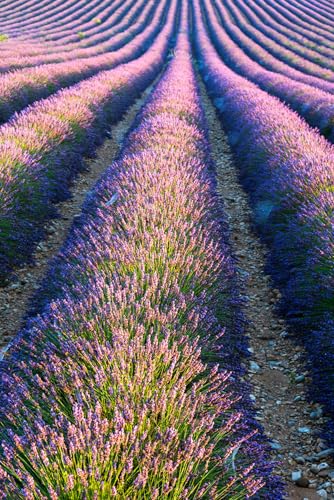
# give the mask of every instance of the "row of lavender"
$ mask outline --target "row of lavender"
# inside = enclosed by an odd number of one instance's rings
[[[88,21],[93,19],[93,15],[99,15],[100,7],[111,5],[111,0],[82,0],[80,1],[68,0],[61,2],[58,0],[49,1],[43,0],[40,2],[32,2],[30,6],[28,4],[15,7],[13,4],[10,8],[0,6],[0,12],[1,16],[0,23],[0,27],[2,31],[7,31],[14,36],[22,32],[28,35],[39,29],[40,37],[45,26],[48,32],[50,28],[52,33],[54,28],[67,24],[79,22],[84,23],[88,22],[85,27],[93,24]]]
[[[320,45],[320,41],[315,45],[310,38],[303,36],[289,28],[290,24],[286,24],[282,18],[280,24],[266,12],[263,6],[257,4],[255,0],[237,0],[235,4],[248,21],[248,23],[252,23],[256,30],[267,36],[269,40],[272,40],[286,48],[324,67],[333,67],[332,59],[334,51],[332,47]]]
[[[320,28],[314,25],[314,17],[311,21],[311,18],[306,22],[301,19],[300,15],[297,15],[290,11],[282,2],[278,3],[274,0],[269,0],[265,2],[262,0],[256,0],[256,3],[276,21],[282,21],[282,24],[288,26],[298,34],[306,37],[306,44],[310,39],[313,47],[323,44],[326,47],[330,47],[334,39],[332,32],[327,31],[323,29],[323,23]]]
[[[334,148],[293,112],[277,99],[268,95],[253,84],[234,73],[220,60],[207,35],[201,14],[199,0],[195,0],[195,15],[197,32],[196,43],[202,73],[229,134],[229,138],[241,168],[241,175],[250,195],[258,226],[271,249],[270,270],[284,293],[283,307],[293,328],[300,332],[307,348],[313,377],[312,397],[324,405],[327,413],[334,417],[334,344],[333,337],[334,315],[334,268],[333,264],[334,246],[333,230],[334,198]],[[334,444],[334,429],[332,420],[328,425],[326,437]]]
[[[264,2],[264,0],[246,0],[247,5],[252,8],[262,21],[272,27],[278,32],[280,32],[285,35],[290,39],[297,42],[305,47],[310,48],[324,55],[330,55],[332,52],[332,47],[333,41],[326,39],[326,37],[320,34],[315,32],[311,24],[309,22],[306,26],[297,22],[299,19],[293,17],[290,13],[285,11],[283,6],[273,6],[273,2]]]
[[[229,0],[224,0],[225,5],[228,9],[229,13],[241,31],[273,56],[291,66],[304,73],[310,74],[330,81],[334,80],[333,52],[327,57],[322,56],[317,52],[297,43],[291,44],[287,38],[280,36],[279,40],[275,40],[258,28],[258,22],[251,9],[244,8],[243,1],[233,3]],[[275,29],[272,34],[275,36]]]
[[[233,24],[228,9],[219,1],[212,0],[210,3],[215,7],[215,13],[218,23],[221,19],[225,31],[228,35],[248,56],[257,61],[261,61],[261,64],[265,69],[283,74],[294,80],[307,84],[327,92],[334,92],[333,78],[334,74],[331,70],[324,69],[311,63],[305,59],[294,57],[295,61],[299,61],[299,69],[295,68],[290,64],[271,54],[264,46],[253,41],[248,35],[244,34],[237,24]]]
[[[42,57],[43,53],[47,62],[58,62],[71,56],[69,52],[77,50],[84,53],[87,48],[104,41],[105,45],[109,38],[122,22],[125,15],[129,9],[136,9],[138,2],[131,0],[110,2],[110,0],[89,0],[80,10],[77,5],[71,6],[69,0],[63,4],[59,21],[53,16],[51,5],[49,5],[49,9],[44,15],[45,19],[39,21],[35,11],[30,14],[31,19],[26,20],[27,28],[24,22],[15,20],[15,14],[10,18],[18,33],[24,30],[24,35],[16,35],[12,28],[7,30],[6,25],[0,24],[0,30],[4,33],[10,33],[6,43],[2,43],[3,55],[3,61],[1,67],[1,71],[18,68],[35,64],[45,64]],[[78,15],[82,9],[82,16]],[[73,6],[75,10],[71,15]]]
[[[333,128],[334,122],[334,98],[333,94],[293,79],[292,69],[285,65],[281,68],[282,73],[267,70],[259,63],[247,56],[243,51],[229,36],[218,20],[211,0],[202,0],[203,15],[208,27],[208,30],[217,49],[222,58],[232,69],[255,83],[262,89],[286,102],[312,125],[318,127],[322,134],[332,141],[334,141],[334,132]],[[245,42],[249,41],[248,37],[244,37]],[[329,85],[334,88],[329,82],[323,82]],[[306,74],[305,77],[309,78]]]
[[[79,31],[79,36],[72,24],[62,28],[60,33],[61,39],[61,44],[54,43],[56,42],[34,45],[30,48],[22,48],[19,41],[3,44],[3,59],[0,68],[2,72],[37,65],[62,62],[69,60],[98,55],[113,49],[112,38],[119,34],[131,25],[145,5],[133,0],[128,0],[124,2],[117,2],[111,7],[104,9],[102,18],[95,19],[93,22],[93,28],[86,31]],[[80,26],[80,30],[84,30],[84,26]],[[66,32],[70,29],[70,35]]]
[[[62,253],[53,264],[52,284],[58,291],[58,300],[51,303],[42,316],[35,318],[13,344],[3,366],[0,406],[2,445],[0,475],[0,497],[23,499],[175,498],[186,499],[209,498],[237,500],[254,496],[265,484],[256,471],[260,468],[268,482],[261,498],[281,498],[280,487],[271,476],[264,448],[241,411],[234,408],[239,398],[231,392],[228,372],[213,363],[226,354],[221,321],[233,324],[233,267],[221,235],[223,229],[221,209],[214,188],[202,111],[196,86],[186,29],[187,12],[184,8],[179,39],[173,61],[138,118],[137,126],[128,137],[121,156],[106,172],[91,194]],[[251,462],[257,460],[257,469]]]
[[[18,112],[37,100],[44,98],[54,93],[59,89],[73,85],[102,71],[109,70],[118,65],[132,60],[140,56],[150,45],[152,40],[161,29],[170,1],[157,2],[157,0],[151,0],[139,11],[134,14],[138,17],[135,22],[128,24],[126,30],[114,36],[108,44],[109,49],[107,53],[99,46],[92,51],[97,53],[97,57],[80,58],[57,64],[49,64],[7,73],[0,76],[0,122],[6,121],[14,112]],[[103,53],[98,55],[101,48]]]
[[[177,10],[177,0],[172,0],[169,6],[165,24],[147,52],[130,63],[119,66],[113,70],[103,72],[69,89],[62,90],[58,94],[38,103],[20,114],[0,129],[1,142],[0,147],[0,266],[2,280],[14,264],[21,264],[32,254],[33,244],[43,236],[43,224],[54,212],[53,202],[67,194],[68,185],[75,172],[81,167],[83,154],[91,153],[108,129],[108,123],[118,120],[124,110],[156,76],[163,66],[174,30]],[[151,30],[157,30],[157,26],[152,26]]]

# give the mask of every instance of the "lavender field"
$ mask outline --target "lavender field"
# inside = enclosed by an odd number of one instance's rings
[[[0,0],[0,499],[21,500],[222,500],[334,499],[334,3],[326,0]]]

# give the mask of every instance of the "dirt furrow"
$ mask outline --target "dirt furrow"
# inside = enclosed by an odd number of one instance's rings
[[[25,315],[31,299],[38,289],[47,271],[50,259],[57,254],[66,239],[69,230],[75,218],[80,215],[81,206],[87,194],[97,181],[105,170],[118,155],[123,138],[153,87],[154,83],[144,91],[141,96],[124,115],[121,121],[112,127],[107,138],[97,150],[94,159],[88,159],[85,163],[87,168],[76,177],[73,183],[71,191],[72,197],[57,205],[60,217],[49,222],[46,226],[47,237],[38,245],[33,257],[34,262],[15,271],[14,280],[7,286],[0,289],[0,358],[7,349],[10,341],[22,326]]]
[[[240,286],[246,300],[245,315],[248,322],[248,332],[251,356],[248,366],[248,377],[254,388],[251,396],[257,411],[257,419],[262,424],[271,444],[273,458],[279,461],[275,471],[287,481],[287,499],[334,499],[334,465],[330,458],[330,451],[324,442],[317,437],[324,419],[321,408],[310,403],[306,398],[308,374],[303,361],[304,353],[302,347],[298,345],[288,336],[284,319],[276,314],[275,307],[280,297],[279,291],[273,287],[270,278],[265,272],[266,250],[252,229],[252,214],[247,197],[238,180],[238,174],[228,142],[214,107],[206,93],[204,85],[200,82],[202,97],[209,128],[209,138],[217,171],[218,187],[230,228],[230,242],[240,279]]]

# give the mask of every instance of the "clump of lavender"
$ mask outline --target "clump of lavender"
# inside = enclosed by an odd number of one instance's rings
[[[201,71],[226,127],[241,170],[241,176],[249,192],[255,215],[255,221],[270,249],[268,268],[282,292],[281,305],[293,330],[298,333],[307,350],[313,382],[310,392],[313,400],[321,403],[330,417],[324,434],[330,445],[334,444],[334,411],[333,372],[334,350],[333,335],[334,313],[333,219],[334,207],[334,147],[277,98],[269,96],[250,81],[235,73],[223,63],[210,40],[203,21],[200,1],[194,0],[194,9],[196,24],[196,47],[201,60]],[[322,119],[325,127],[331,123],[332,103],[326,115],[320,104],[318,92],[313,91],[314,99],[305,99],[303,104],[310,114],[316,116],[316,123]],[[225,42],[226,35],[208,8],[212,24],[210,32],[215,30],[217,39]],[[234,55],[242,64],[244,68],[253,67],[237,50]],[[330,103],[331,95],[324,102],[325,109]]]

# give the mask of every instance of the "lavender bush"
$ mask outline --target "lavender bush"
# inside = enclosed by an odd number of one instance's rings
[[[332,335],[334,310],[333,283],[333,194],[334,150],[332,146],[276,98],[271,97],[250,82],[237,75],[223,64],[208,37],[201,17],[199,1],[195,1],[194,8],[197,32],[196,43],[201,71],[225,126],[241,169],[241,175],[254,208],[255,220],[271,250],[270,269],[283,294],[283,308],[295,331],[299,331],[309,353],[310,367],[313,377],[312,399],[324,405],[326,413],[334,418],[333,369],[334,348]],[[326,436],[333,446],[333,419],[326,430]]]

